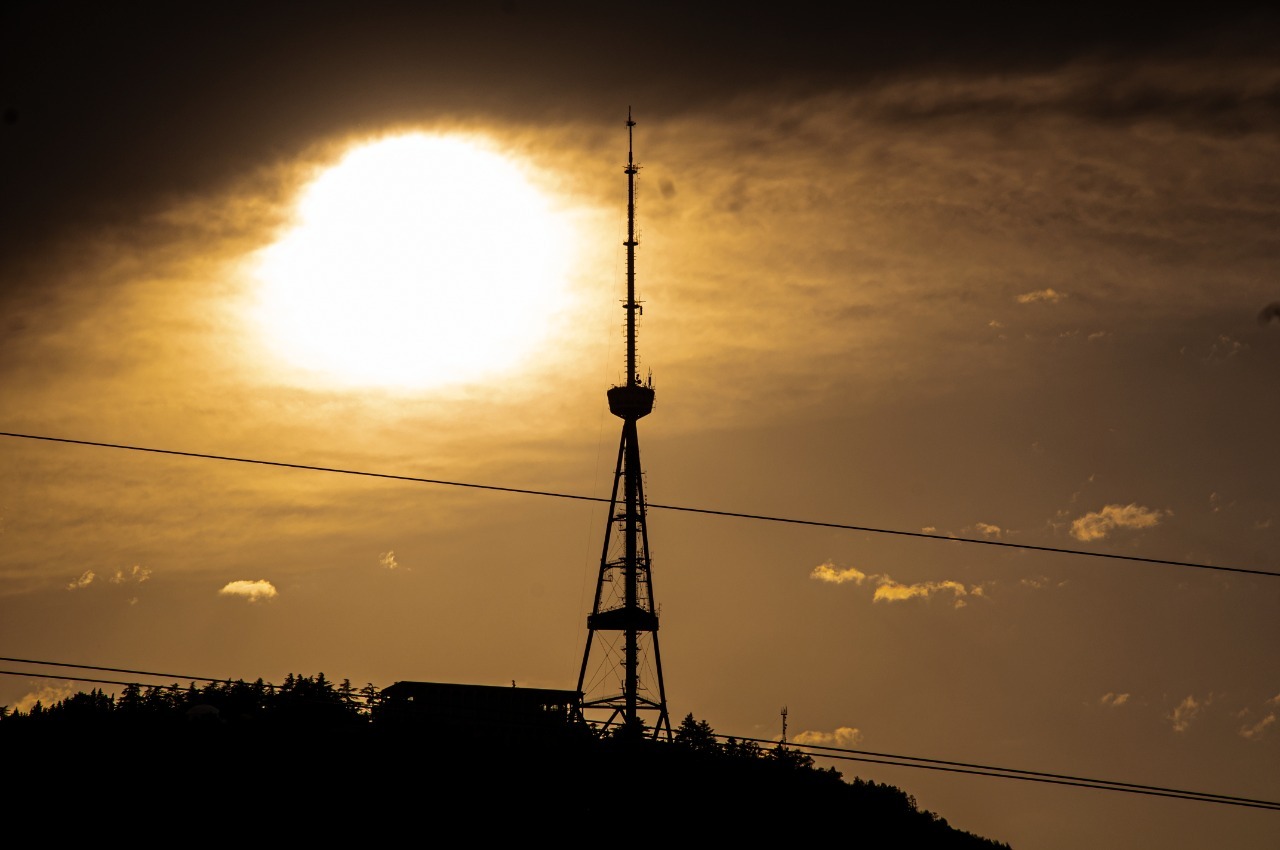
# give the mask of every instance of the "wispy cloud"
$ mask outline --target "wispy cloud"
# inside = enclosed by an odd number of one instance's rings
[[[67,590],[75,590],[83,588],[89,585],[95,580],[96,576],[92,570],[85,570],[79,577],[66,585]]]
[[[811,578],[828,583],[841,584],[852,581],[860,586],[869,576],[855,568],[837,569],[832,561],[828,561],[815,567],[810,574]]]
[[[1185,731],[1197,717],[1203,708],[1209,704],[1210,699],[1198,700],[1192,695],[1188,695],[1173,711],[1168,717],[1172,722],[1174,731],[1180,733]]]
[[[1057,303],[1065,298],[1069,297],[1066,293],[1062,293],[1051,288],[1024,293],[1016,296],[1017,303],[1022,304],[1027,304],[1039,302]]]
[[[267,580],[238,580],[230,582],[218,591],[219,595],[245,598],[251,603],[272,599],[278,595],[276,588]]]
[[[1242,726],[1239,730],[1240,736],[1251,740],[1261,736],[1267,728],[1276,722],[1277,717],[1275,713],[1270,713],[1254,724]]]
[[[863,734],[858,728],[842,726],[831,732],[806,730],[799,733],[792,738],[793,742],[800,745],[818,745],[844,747],[851,747],[861,742]]]
[[[1221,334],[1210,346],[1208,352],[1204,359],[1204,363],[1222,363],[1249,349],[1248,345],[1225,334]]]
[[[394,550],[390,550],[380,555],[379,560],[379,564],[383,567],[390,570],[394,570],[400,567],[400,565],[396,558]]]
[[[882,601],[889,602],[902,601],[914,598],[926,598],[938,592],[951,592],[954,596],[954,606],[958,608],[963,607],[967,604],[966,597],[973,596],[981,597],[985,594],[981,586],[968,587],[956,581],[950,580],[904,584],[898,583],[886,575],[877,577],[879,584],[874,593],[873,601],[878,602]]]
[[[1061,588],[1065,587],[1070,583],[1070,579],[1054,579],[1043,575],[1038,576],[1030,576],[1019,579],[1018,583],[1021,586],[1037,590],[1048,588]]]
[[[1072,522],[1071,535],[1081,541],[1101,540],[1117,528],[1141,529],[1154,527],[1165,517],[1172,515],[1171,511],[1148,508],[1132,503],[1128,505],[1113,504],[1104,506],[1101,510],[1087,513]]]
[[[1101,705],[1112,707],[1118,707],[1127,703],[1130,697],[1130,693],[1115,693],[1109,692],[1101,697],[1099,701]]]
[[[107,580],[114,584],[119,584],[132,581],[133,582],[141,583],[146,581],[152,576],[152,570],[139,565],[135,565],[128,570],[119,569]]]
[[[859,586],[868,581],[876,585],[872,602],[894,602],[917,598],[926,598],[938,592],[952,593],[955,607],[965,607],[967,597],[983,597],[985,593],[982,585],[966,586],[960,582],[949,580],[904,584],[896,581],[886,574],[868,574],[852,567],[839,569],[830,560],[813,568],[809,575],[811,579],[833,584],[843,584],[851,582]]]

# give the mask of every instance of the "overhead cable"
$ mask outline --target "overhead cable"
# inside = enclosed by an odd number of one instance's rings
[[[646,507],[653,509],[880,534],[1062,554],[1280,578],[1280,572],[1257,569],[1055,547],[986,539],[958,537],[934,533],[881,528],[860,525],[685,506],[650,503]],[[428,484],[601,503],[609,503],[611,499],[585,495],[385,473],[148,447],[0,431],[0,437],[6,437],[228,462]]]
[[[797,749],[812,756],[895,766],[1089,788],[1264,809],[1280,811],[1280,802],[1126,782],[1082,777],[1063,774],[1003,767],[820,745],[787,743],[788,748]],[[716,739],[774,745],[780,742],[766,739],[726,735],[715,733]]]

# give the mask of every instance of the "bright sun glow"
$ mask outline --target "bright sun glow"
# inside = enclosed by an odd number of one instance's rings
[[[297,226],[261,255],[257,273],[261,285],[259,314],[272,344],[287,361],[342,383],[421,388],[473,381],[524,362],[546,336],[557,313],[565,306],[573,240],[570,224],[513,161],[466,137],[414,134],[381,140],[353,150],[306,188],[297,207]]]

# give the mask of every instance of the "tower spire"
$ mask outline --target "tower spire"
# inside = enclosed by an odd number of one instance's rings
[[[628,117],[626,125],[628,129],[628,162],[625,170],[628,182],[628,197],[627,202],[628,222],[626,247],[627,251],[627,301],[625,306],[627,319],[627,384],[632,387],[640,382],[636,369],[636,316],[639,306],[635,300],[635,250],[637,243],[635,232],[635,178],[638,170],[634,162],[633,147],[633,129],[636,123],[632,118],[631,108],[628,106]]]
[[[636,320],[641,308],[635,297],[635,179],[638,169],[633,154],[633,130],[635,123],[628,108],[627,211],[627,297],[625,303],[627,343],[627,381],[607,390],[610,412],[623,420],[621,437],[593,607],[587,619],[588,630],[577,690],[583,693],[583,712],[609,713],[603,722],[606,729],[620,728],[625,737],[673,737],[665,697],[658,640],[658,617],[653,595],[646,512],[636,421],[652,412],[655,394],[651,379],[641,383],[636,367]],[[646,726],[641,714],[652,715],[651,728]]]

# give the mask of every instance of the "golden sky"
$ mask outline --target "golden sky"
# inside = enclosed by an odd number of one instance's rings
[[[424,13],[315,4],[306,15],[232,7],[194,23],[160,5],[96,11],[71,4],[7,7],[0,18],[0,185],[0,430],[607,497],[620,422],[608,415],[603,391],[623,376],[626,108],[636,111],[641,369],[654,371],[658,407],[639,427],[651,502],[1277,571],[1280,511],[1272,457],[1280,415],[1280,315],[1261,321],[1280,296],[1280,73],[1272,54],[1278,18],[1238,3],[1152,21],[1113,5],[1053,16],[936,9],[770,17],[649,7],[635,19],[591,6],[502,3]],[[668,697],[675,719],[690,711],[726,734],[773,737],[788,705],[790,735],[874,750],[1280,799],[1280,579],[658,511],[648,519]],[[571,688],[576,680],[606,511],[596,504],[0,438],[0,655],[279,682],[289,671],[384,685],[404,679]],[[446,298],[462,272],[441,273],[428,299],[400,302],[378,287],[401,269],[351,259],[363,213],[315,241],[350,287],[345,312],[371,303],[376,343],[334,333],[329,349],[374,362],[356,380],[290,362],[274,331],[308,300],[283,301],[264,323],[262,261],[303,224],[306,193],[354,153],[407,139],[466,139],[503,163],[497,188],[449,194],[438,173],[387,184],[415,205],[369,229],[378,254],[475,216],[478,309]],[[843,763],[842,772],[897,784],[958,827],[1025,848],[1273,848],[1280,833],[1275,813]],[[459,332],[454,380],[401,381],[445,357],[415,344]],[[0,705],[54,696],[40,680],[3,676]],[[524,347],[467,378],[465,367],[528,334]],[[488,336],[506,308],[515,324]]]

